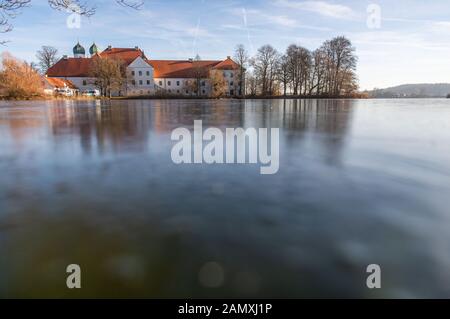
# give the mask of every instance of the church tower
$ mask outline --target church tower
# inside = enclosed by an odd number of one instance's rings
[[[85,58],[85,50],[83,46],[81,46],[79,42],[78,42],[76,46],[73,49],[73,53],[75,58]]]
[[[96,47],[95,41],[91,47],[90,46],[89,52],[91,57],[97,54],[98,54],[99,51],[97,45]]]

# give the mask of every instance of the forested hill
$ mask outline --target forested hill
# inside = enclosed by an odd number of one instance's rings
[[[368,92],[369,96],[375,98],[417,98],[440,97],[447,97],[450,93],[450,83],[441,83],[439,84],[409,84],[392,87],[384,89],[377,89]]]

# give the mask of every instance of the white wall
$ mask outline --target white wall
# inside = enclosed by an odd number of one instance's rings
[[[195,93],[193,89],[198,79],[192,78],[155,78],[155,85],[158,91],[165,94],[172,95],[195,96],[199,95],[202,96],[210,96],[212,89],[211,81],[208,79],[200,79],[200,92]],[[203,86],[202,84],[206,84]]]
[[[127,96],[152,95],[155,93],[155,85],[153,77],[154,75],[154,69],[139,56],[137,59],[130,64],[127,68],[127,77],[126,92]]]
[[[223,73],[225,81],[228,83],[228,90],[227,95],[234,96],[235,96],[239,94],[239,88],[240,90],[239,82],[240,80],[238,75],[240,71],[230,70],[224,70]]]
[[[68,80],[72,82],[80,91],[81,92],[89,90],[99,89],[94,85],[95,78],[82,77],[55,77],[58,78]]]
[[[198,80],[194,78],[153,78],[154,74],[154,69],[140,57],[139,57],[127,67],[127,80],[121,92],[122,95],[131,96],[142,96],[153,95],[158,93],[162,93],[170,95],[197,96],[193,89],[193,85]],[[232,95],[237,96],[239,93],[239,80],[238,71],[227,70],[222,71],[228,86],[227,95]],[[93,90],[98,88],[93,84],[96,79],[85,77],[58,77],[60,78],[70,80],[81,92],[89,90]],[[205,83],[205,86],[200,85],[200,96],[212,96],[212,84],[210,79],[201,79],[200,83]],[[115,92],[113,95],[117,96],[119,92]]]

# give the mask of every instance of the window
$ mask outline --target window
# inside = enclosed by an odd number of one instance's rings
[[[206,86],[206,82],[204,81],[202,81],[201,85],[204,86]]]
[[[146,71],[146,75],[149,76],[150,76],[150,71]]]
[[[139,76],[142,76],[142,71],[139,71]]]
[[[186,90],[186,94],[189,94],[189,92],[190,91]]]
[[[159,81],[159,85],[162,86],[163,84],[163,82],[161,81]]]
[[[204,90],[203,89],[202,94],[206,94],[206,91]]]
[[[230,95],[234,95],[234,90],[230,90]]]
[[[171,81],[168,81],[168,86],[171,86]]]
[[[170,88],[168,91],[170,94],[172,92]]]
[[[177,94],[180,94],[180,90],[177,90]]]
[[[87,85],[87,81],[85,80],[83,80],[83,86],[86,86]]]
[[[230,76],[232,79],[234,76],[234,75],[231,71]]]
[[[234,82],[230,82],[230,86],[234,86]]]
[[[225,77],[227,77],[227,74],[224,70],[223,75]]]
[[[134,80],[132,80],[132,85],[135,86],[136,85],[136,81]]]
[[[143,81],[141,80],[139,80],[139,85],[143,86],[141,85],[143,85]]]
[[[147,85],[150,85],[150,80],[147,80]]]
[[[177,81],[177,86],[180,86],[180,81]]]
[[[133,71],[131,72],[132,76],[135,76],[135,71]]]

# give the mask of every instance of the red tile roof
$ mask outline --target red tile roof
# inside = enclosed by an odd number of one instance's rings
[[[230,57],[223,61],[203,61],[181,60],[147,60],[143,51],[139,49],[121,48],[109,48],[92,58],[70,58],[62,59],[46,72],[48,77],[89,77],[89,72],[90,64],[93,58],[99,57],[106,58],[117,58],[122,60],[128,65],[132,63],[136,58],[140,56],[154,68],[154,78],[195,78],[200,77],[205,78],[209,76],[209,71],[213,69],[222,70],[235,70],[240,67]]]
[[[240,68],[238,64],[235,62],[229,57],[227,59],[221,62],[214,67],[214,69],[223,70],[237,70]]]
[[[89,77],[89,71],[91,59],[79,58],[63,58],[59,61],[52,67],[48,70],[46,75],[49,77]]]
[[[134,49],[130,48],[108,48],[99,54],[99,56],[104,57],[111,58],[115,58],[119,59],[123,61],[128,65],[132,63],[136,58],[141,57],[145,60],[147,59],[143,51],[137,48]]]
[[[57,78],[45,78],[49,85],[54,87],[57,88],[63,88],[67,87],[71,89],[78,89],[71,81]]]
[[[211,69],[221,61],[191,61],[187,60],[183,61],[175,60],[148,60],[148,62],[154,69],[154,78],[196,78],[200,77],[204,78],[208,77],[209,71]]]

